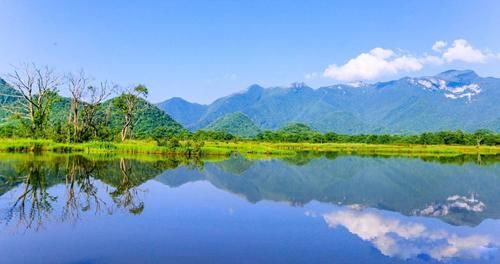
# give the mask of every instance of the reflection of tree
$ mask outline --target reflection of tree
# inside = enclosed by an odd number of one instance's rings
[[[98,190],[94,183],[94,173],[96,169],[96,164],[80,157],[75,157],[68,160],[66,167],[65,181],[66,195],[66,202],[62,214],[62,220],[67,221],[76,222],[79,218],[80,211],[84,212],[88,211],[93,207],[96,214],[100,213],[107,204],[98,196]],[[106,211],[110,212],[112,210],[108,208]],[[75,184],[76,186],[76,193],[75,190]]]
[[[59,219],[64,222],[76,223],[84,213],[90,212],[94,214],[106,213],[111,214],[118,208],[124,208],[132,214],[140,214],[144,209],[144,203],[138,186],[169,168],[174,168],[186,161],[172,160],[167,159],[159,161],[145,162],[134,160],[91,160],[80,156],[52,157],[48,159],[40,156],[33,156],[19,162],[0,162],[2,166],[1,182],[7,182],[14,193],[19,193],[12,205],[0,219],[8,223],[17,218],[17,226],[38,230],[46,222],[53,219]],[[115,190],[109,193],[103,191],[109,186],[114,186]]]
[[[8,219],[12,218],[12,215],[17,212],[19,219],[19,224],[26,226],[28,228],[33,228],[37,230],[43,226],[43,220],[51,215],[52,208],[51,203],[55,201],[58,198],[50,195],[47,191],[47,173],[46,169],[42,167],[40,163],[35,162],[31,162],[27,164],[23,181],[23,191],[12,207],[9,214]]]
[[[140,195],[141,190],[133,185],[130,178],[134,176],[134,173],[131,166],[127,166],[126,160],[122,158],[120,161],[120,170],[122,174],[122,181],[117,187],[111,194],[112,197],[117,206],[125,208],[131,213],[137,215],[141,214],[144,209],[144,202],[141,200]]]

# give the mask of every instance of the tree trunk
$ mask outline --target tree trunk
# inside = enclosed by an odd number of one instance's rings
[[[124,142],[125,142],[127,135],[128,130],[128,126],[124,126],[121,131],[121,141]]]

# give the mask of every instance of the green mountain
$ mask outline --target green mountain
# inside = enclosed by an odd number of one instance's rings
[[[205,129],[209,130],[218,131],[223,131],[235,135],[243,137],[253,137],[257,135],[261,130],[253,123],[251,119],[244,114],[239,112],[234,112],[236,113],[232,113],[222,116],[224,117],[219,118],[207,126]]]
[[[7,96],[10,95],[17,95],[16,91],[11,88],[6,82],[6,81],[0,78],[0,104],[3,105],[7,105],[12,103],[16,101],[16,97]],[[7,117],[7,112],[3,110],[0,107],[0,120],[5,119],[3,118]]]
[[[140,138],[151,136],[157,128],[164,127],[178,133],[184,130],[184,128],[167,114],[154,105],[141,98],[139,98],[137,107],[138,111],[136,116],[136,120],[134,126],[134,136]],[[103,103],[102,112],[110,112],[110,127],[114,134],[118,134],[124,121],[124,116],[114,107],[112,102],[118,98],[114,98]]]
[[[172,116],[177,116],[176,120],[185,126],[190,126],[196,124],[202,116],[206,110],[208,106],[195,103],[191,103],[181,98],[174,97],[157,105],[158,107],[168,113]]]
[[[264,88],[255,84],[242,92],[223,97],[206,106],[198,107],[183,100],[171,99],[158,105],[187,128],[194,130],[205,127],[219,118],[230,113],[241,112],[250,118],[261,129],[278,129],[289,123],[298,122],[306,124],[323,132],[334,131],[340,133],[356,134],[361,133],[399,133],[404,134],[431,131],[462,129],[468,131],[474,131],[480,128],[487,128],[500,133],[500,78],[482,77],[469,70],[450,70],[437,75],[411,78],[407,77],[397,80],[372,84],[352,85],[340,84],[314,89],[302,84],[294,84],[289,87],[276,87]],[[196,108],[196,117],[187,122],[183,122],[188,114]]]
[[[14,97],[6,96],[7,95],[13,95],[17,94],[7,83],[6,81],[0,78],[0,102],[3,103],[8,103],[14,101],[15,101],[15,99]]]

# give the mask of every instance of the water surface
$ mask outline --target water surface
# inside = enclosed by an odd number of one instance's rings
[[[11,155],[1,154],[0,163],[0,263],[146,263],[156,262],[189,263],[203,262],[234,263],[500,263],[500,166],[495,157],[421,158],[301,154],[291,158],[252,160],[236,155],[228,159],[210,160],[180,160],[158,157],[122,158],[15,154]]]

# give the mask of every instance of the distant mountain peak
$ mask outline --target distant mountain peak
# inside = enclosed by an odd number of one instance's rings
[[[474,71],[470,70],[449,70],[436,75],[435,77],[439,79],[442,79],[449,82],[470,82],[479,77]]]
[[[173,97],[169,99],[168,100],[168,101],[175,102],[188,102],[188,101],[180,97]]]
[[[451,99],[459,99],[464,98],[471,102],[472,98],[482,92],[480,85],[477,81],[480,77],[472,70],[449,70],[433,76],[416,78],[405,78],[410,84],[419,86],[425,90],[436,91],[441,91],[444,97]]]
[[[246,90],[247,91],[259,91],[264,89],[263,87],[257,84],[253,84],[249,86]]]

